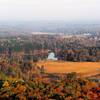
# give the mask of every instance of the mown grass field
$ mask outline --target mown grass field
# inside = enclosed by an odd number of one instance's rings
[[[39,61],[38,64],[40,66],[44,65],[42,66],[44,66],[47,73],[66,73],[75,72],[79,73],[83,75],[95,75],[100,73],[100,62],[71,62],[57,61]]]

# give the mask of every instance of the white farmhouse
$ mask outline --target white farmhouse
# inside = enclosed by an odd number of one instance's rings
[[[51,60],[59,60],[55,57],[55,53],[54,52],[50,52],[48,55],[48,58],[46,59]]]

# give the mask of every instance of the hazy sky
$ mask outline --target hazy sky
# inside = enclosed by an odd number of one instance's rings
[[[95,20],[100,21],[100,0],[0,0],[0,20],[17,20],[21,21],[20,20],[24,21],[24,20],[28,21],[35,20],[64,20],[69,21],[86,20]]]

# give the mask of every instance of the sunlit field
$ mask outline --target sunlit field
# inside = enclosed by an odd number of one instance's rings
[[[75,72],[79,73],[83,75],[94,75],[100,73],[100,62],[71,62],[57,61],[39,61],[38,64],[40,66],[44,65],[42,66],[44,66],[47,73],[66,73]]]

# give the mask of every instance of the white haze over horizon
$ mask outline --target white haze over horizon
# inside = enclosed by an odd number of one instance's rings
[[[100,21],[100,0],[0,0],[0,21],[24,21],[47,20],[58,20],[75,21]]]

